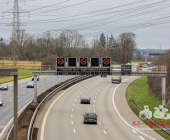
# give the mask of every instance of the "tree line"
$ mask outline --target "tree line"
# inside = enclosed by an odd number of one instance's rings
[[[130,32],[120,34],[117,38],[114,38],[112,34],[110,37],[106,36],[102,32],[99,38],[94,37],[90,43],[86,40],[84,36],[80,34],[76,31],[72,31],[68,30],[64,31],[57,35],[54,35],[50,32],[46,32],[40,37],[36,37],[33,35],[29,35],[25,30],[21,30],[20,33],[20,37],[18,41],[18,42],[12,40],[6,47],[5,53],[0,50],[0,54],[1,56],[12,57],[17,57],[19,61],[20,60],[39,61],[40,61],[48,55],[52,55],[58,57],[111,57],[112,61],[114,61],[121,64],[125,64],[131,62],[133,56],[132,55],[136,47],[135,39],[136,35],[134,33]]]

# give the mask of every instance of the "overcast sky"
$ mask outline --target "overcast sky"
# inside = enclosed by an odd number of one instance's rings
[[[132,32],[136,34],[136,39],[137,47],[140,48],[160,49],[160,44],[162,49],[170,49],[170,14],[169,16],[170,8],[170,0],[56,0],[27,0],[26,2],[23,0],[18,0],[20,9],[20,21],[24,26],[20,27],[26,30],[29,34],[33,34],[39,36],[46,31],[52,31],[53,35],[58,34],[65,29],[73,30],[77,30],[80,34],[84,35],[85,39],[89,42],[95,37],[99,37],[102,32],[106,35],[110,36],[112,34],[116,39],[122,32]],[[5,13],[13,9],[14,4],[14,0],[0,0],[0,37],[7,39],[9,39],[11,35],[12,31],[12,26],[6,26],[13,21],[13,17],[12,13]],[[24,13],[24,11],[28,11],[30,13]]]

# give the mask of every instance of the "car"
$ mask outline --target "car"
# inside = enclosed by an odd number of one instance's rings
[[[149,70],[153,70],[153,66],[154,67],[151,63],[149,66]]]
[[[143,66],[143,68],[147,68],[147,64],[143,64],[142,68]]]
[[[27,87],[28,88],[34,88],[34,83],[32,82],[28,82]]]
[[[93,123],[97,124],[97,119],[98,115],[97,117],[96,113],[92,112],[85,112],[85,115],[83,115],[84,117],[83,123],[85,124],[88,123]]]
[[[39,75],[37,75],[37,81],[39,81]],[[34,74],[32,77],[32,81],[34,81]]]
[[[0,106],[3,106],[4,102],[4,101],[1,97],[0,99]]]
[[[1,90],[8,90],[8,85],[6,84],[1,84],[0,87]]]
[[[107,77],[107,75],[101,75],[101,77]]]
[[[80,99],[80,103],[83,104],[81,103],[86,103],[90,104],[90,99],[92,99],[88,96],[82,96]]]

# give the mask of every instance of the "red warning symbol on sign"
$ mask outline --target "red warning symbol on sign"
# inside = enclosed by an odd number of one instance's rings
[[[64,59],[62,58],[58,58],[57,64],[58,62],[59,65],[63,65],[64,63]]]
[[[108,58],[104,58],[103,61],[104,66],[105,65],[109,65],[110,63],[110,59]]]
[[[86,58],[82,58],[80,61],[80,62],[82,65],[86,65],[87,63],[87,59]]]

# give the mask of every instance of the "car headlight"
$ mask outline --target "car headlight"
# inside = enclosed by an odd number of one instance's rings
[[[0,102],[1,105],[3,103],[1,102]]]
[[[3,87],[6,88],[8,87]]]

